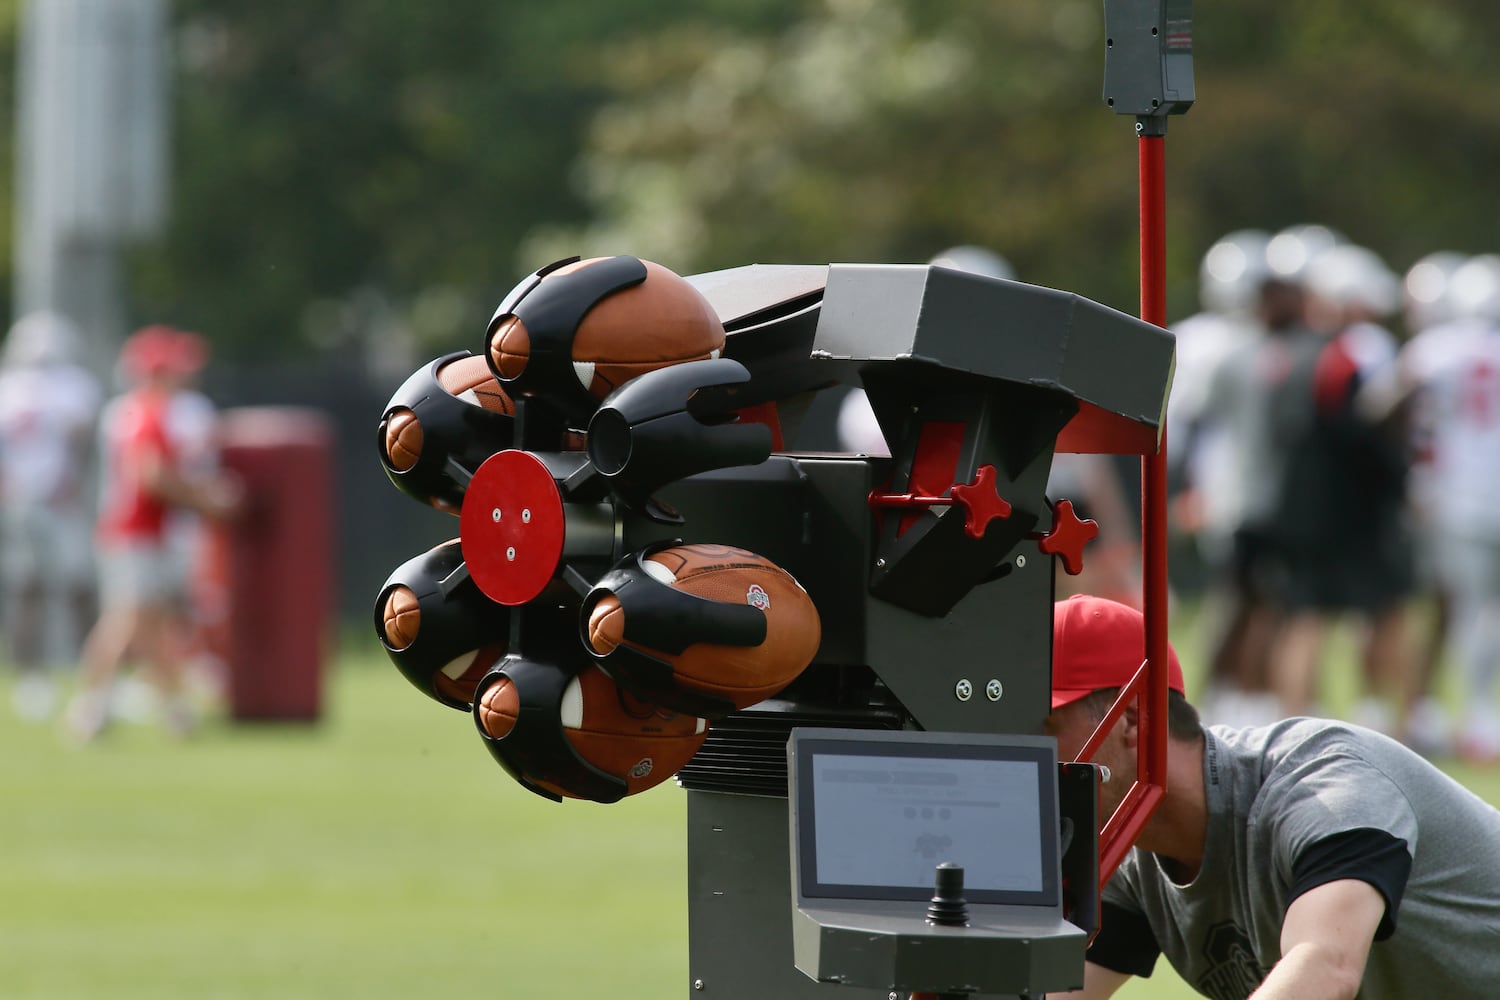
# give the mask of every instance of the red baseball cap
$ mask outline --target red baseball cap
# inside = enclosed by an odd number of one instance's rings
[[[1145,630],[1143,614],[1127,605],[1094,596],[1076,595],[1054,605],[1052,685],[1052,708],[1056,709],[1080,699],[1098,690],[1122,687],[1131,680],[1145,658]],[[1169,646],[1169,688],[1185,694],[1182,671],[1176,652]]]

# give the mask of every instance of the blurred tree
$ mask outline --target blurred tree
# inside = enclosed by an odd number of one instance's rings
[[[394,0],[327,0],[323,4],[176,0],[176,176],[170,232],[162,244],[135,254],[133,287],[140,319],[165,319],[210,331],[225,355],[275,357],[336,345],[390,358],[380,367],[398,373],[440,349],[469,345],[497,299],[521,274],[559,255],[630,250],[688,271],[762,260],[921,260],[952,243],[983,243],[1008,256],[1027,280],[1069,288],[1127,310],[1135,309],[1135,153],[1130,121],[1103,108],[1099,0],[670,0],[521,5],[465,0],[426,5]],[[1500,155],[1500,118],[1486,44],[1500,26],[1500,7],[1477,0],[1335,0],[1299,5],[1248,0],[1196,6],[1197,108],[1172,124],[1168,148],[1172,314],[1191,310],[1199,254],[1230,228],[1322,221],[1377,249],[1398,269],[1430,249],[1495,250],[1488,165]]]
[[[720,0],[643,4],[574,0],[566,4],[499,4],[486,0],[450,0],[432,5],[393,0],[326,0],[320,3],[181,0],[175,5],[177,68],[173,212],[166,241],[134,257],[134,287],[141,318],[163,318],[211,332],[228,355],[271,357],[340,344],[395,353],[387,368],[410,369],[408,354],[472,341],[494,303],[533,264],[517,264],[516,245],[523,232],[545,221],[585,219],[589,211],[567,180],[586,120],[604,94],[591,65],[593,45],[691,16],[747,30],[781,26],[799,5],[791,0]]]
[[[823,0],[778,36],[747,37],[713,25],[675,26],[609,47],[602,62],[615,97],[595,119],[578,178],[600,217],[584,227],[546,226],[531,234],[529,258],[630,249],[689,270],[756,261],[923,260],[950,243],[982,243],[1008,256],[1026,280],[1067,288],[1134,311],[1136,262],[1135,149],[1130,121],[1102,107],[1102,18],[1097,0],[950,0]],[[1399,269],[1434,248],[1496,249],[1489,167],[1500,153],[1500,118],[1486,47],[1500,25],[1500,8],[1474,0],[1330,0],[1304,5],[1249,0],[1235,5],[1196,5],[1197,107],[1172,123],[1168,144],[1171,305],[1174,316],[1193,310],[1198,257],[1216,237],[1233,228],[1322,221],[1379,250]]]

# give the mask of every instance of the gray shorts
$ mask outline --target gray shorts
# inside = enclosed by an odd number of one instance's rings
[[[92,524],[86,511],[69,507],[55,507],[39,503],[10,503],[0,509],[0,572],[7,583],[13,586],[42,582],[64,587],[87,586],[93,571],[92,548]]]
[[[169,546],[162,542],[133,541],[102,546],[98,552],[99,574],[99,600],[103,609],[122,609],[165,605],[182,599],[186,589],[186,579],[180,563]]]

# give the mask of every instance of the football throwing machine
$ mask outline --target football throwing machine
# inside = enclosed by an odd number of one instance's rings
[[[399,566],[376,597],[375,631],[403,675],[436,701],[471,714],[481,740],[503,770],[540,796],[612,802],[674,775],[687,796],[689,997],[752,998],[1028,997],[1082,986],[1084,948],[1098,921],[1099,894],[1165,787],[1165,413],[1174,349],[1165,326],[1162,152],[1166,118],[1192,104],[1190,3],[1106,1],[1106,103],[1136,120],[1141,184],[1141,318],[1070,293],[928,265],[754,265],[682,278],[633,256],[558,262],[524,279],[497,308],[478,353],[447,354],[420,369],[395,393],[380,422],[378,447],[390,479],[407,494],[459,517],[459,537]],[[1145,731],[1139,781],[1100,830],[1101,767],[1062,760],[1041,727],[1050,710],[1053,565],[1077,574],[1098,527],[1045,489],[1055,453],[1140,454],[1146,639],[1141,668],[1104,725],[1137,698]],[[788,451],[816,393],[838,385],[864,390],[890,455]]]

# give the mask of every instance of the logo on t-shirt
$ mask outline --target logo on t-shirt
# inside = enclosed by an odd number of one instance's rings
[[[1199,979],[1196,985],[1199,992],[1216,1000],[1244,1000],[1262,983],[1266,973],[1257,963],[1249,937],[1234,923],[1226,921],[1210,926],[1204,941],[1203,953],[1209,964],[1209,969]]]

